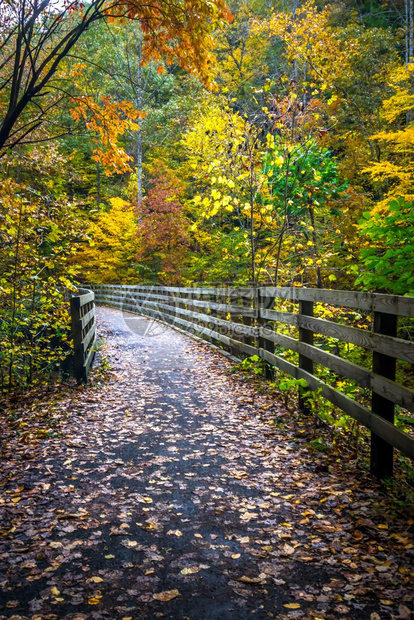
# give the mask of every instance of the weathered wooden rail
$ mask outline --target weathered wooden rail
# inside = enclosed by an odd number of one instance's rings
[[[77,293],[70,298],[71,331],[73,342],[73,352],[69,359],[69,366],[71,374],[80,382],[86,382],[89,370],[92,364],[95,353],[96,331],[94,292],[88,289],[78,289]]]
[[[335,406],[371,430],[371,471],[380,478],[392,475],[394,448],[414,460],[414,439],[407,433],[394,426],[395,404],[414,413],[414,391],[396,380],[396,361],[414,364],[414,342],[406,338],[397,337],[399,317],[414,318],[414,297],[406,297],[356,292],[282,287],[234,288],[205,288],[155,287],[116,285],[93,285],[97,302],[152,318],[199,337],[226,350],[237,358],[256,355],[265,360],[269,372],[275,367],[297,379],[305,379],[310,389],[318,392]],[[359,403],[336,386],[329,385],[318,376],[318,367],[329,370],[371,392],[371,409]],[[339,349],[335,351],[334,343],[346,343],[360,347],[367,352],[370,368],[340,357]],[[370,316],[371,330],[335,322],[336,313],[346,314],[348,308]],[[309,402],[301,389],[300,406],[306,413]],[[297,354],[297,362],[286,359],[286,352]],[[322,316],[328,313],[333,320],[314,316],[316,308]],[[295,305],[295,311],[286,311],[286,304]]]

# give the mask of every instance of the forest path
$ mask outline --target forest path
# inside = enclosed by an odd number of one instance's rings
[[[243,620],[247,618],[354,618],[359,619],[409,618],[413,600],[413,539],[407,531],[413,526],[402,519],[384,522],[383,499],[375,482],[352,465],[348,468],[336,457],[308,452],[306,430],[266,394],[260,394],[240,376],[229,376],[232,363],[216,352],[164,326],[108,308],[98,308],[98,320],[112,372],[110,382],[98,381],[58,404],[72,414],[60,436],[43,439],[30,453],[15,440],[4,449],[1,470],[4,479],[4,529],[0,544],[1,619],[60,620],[141,620],[161,617],[186,620]]]

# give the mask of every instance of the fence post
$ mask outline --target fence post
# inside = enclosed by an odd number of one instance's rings
[[[261,317],[261,309],[268,309],[273,307],[274,302],[274,298],[268,295],[263,295],[259,286],[257,289],[257,299],[258,321],[259,330],[266,325],[269,330],[274,328],[270,327],[267,319]],[[275,348],[275,343],[259,335],[258,342],[258,347],[274,354]],[[265,361],[264,366],[264,370],[265,378],[270,380],[274,379],[274,369],[269,363]]]
[[[71,323],[71,330],[74,350],[73,353],[73,374],[77,381],[86,381],[84,365],[84,349],[82,341],[81,316],[80,315],[80,296],[75,296],[70,299]]]
[[[309,415],[311,411],[308,400],[304,395],[308,388],[303,388],[299,387],[299,408],[305,415]],[[314,305],[312,301],[299,300],[299,314],[312,317],[313,315]],[[309,329],[299,326],[299,341],[313,346],[313,331]],[[313,375],[313,360],[299,353],[299,368],[304,370]]]
[[[371,473],[381,479],[393,476],[393,446],[373,433],[371,433]],[[396,359],[387,355],[373,351],[373,372],[392,380],[396,379]],[[381,312],[374,312],[374,318],[373,327],[375,333],[396,337],[397,333],[397,315],[383,313]],[[378,415],[388,421],[394,424],[394,403],[373,391],[372,394],[372,412]]]
[[[216,303],[217,301],[217,295],[213,293],[210,293],[209,298],[209,302],[212,303]],[[212,317],[217,318],[218,314],[216,310],[211,308],[210,307],[209,312],[209,313]],[[210,331],[216,331],[219,329],[217,325],[213,323],[211,323]],[[211,335],[210,337],[210,341],[213,345],[215,341],[215,340]],[[215,290],[214,287],[213,290]]]
[[[241,295],[237,286],[234,290],[230,285],[229,288],[229,293],[228,300],[231,307],[234,303],[235,306],[239,305]],[[242,352],[237,344],[231,344],[230,347],[230,354],[237,358],[240,359],[242,358]],[[230,323],[239,323],[240,315],[236,313],[230,313]],[[237,342],[237,336],[235,333],[233,328],[231,327],[228,335],[232,340]]]
[[[253,288],[243,290],[241,303],[242,303],[242,307],[249,309],[254,309],[255,305],[255,301],[254,297],[255,295],[255,291],[256,290]],[[250,327],[254,326],[254,318],[252,317],[243,316],[242,320],[244,325]],[[253,346],[253,337],[250,335],[243,335],[243,342],[248,345]]]

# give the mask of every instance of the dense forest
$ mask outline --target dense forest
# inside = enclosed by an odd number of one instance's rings
[[[188,286],[194,283],[257,283],[414,294],[414,222],[413,199],[414,85],[412,0],[383,1],[343,0],[339,2],[246,0],[168,3],[158,0],[149,8],[136,0],[94,0],[90,3],[42,0],[3,0],[0,4],[0,221],[1,383],[7,391],[15,374],[34,382],[40,367],[51,366],[64,354],[68,317],[65,291],[81,283],[145,283]]]

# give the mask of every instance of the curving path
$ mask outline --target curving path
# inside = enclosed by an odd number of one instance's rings
[[[414,604],[412,523],[401,520],[386,521],[384,501],[376,484],[353,465],[348,469],[334,457],[307,452],[307,427],[294,423],[293,416],[245,382],[244,376],[228,374],[233,364],[224,357],[170,329],[103,307],[97,312],[113,377],[107,383],[96,380],[91,387],[57,404],[70,413],[69,422],[62,426],[62,436],[44,438],[30,454],[14,439],[3,449],[3,535],[0,539],[0,619],[61,620],[139,620],[161,618],[189,620],[243,620],[249,618],[349,618],[362,619],[409,618]]]

